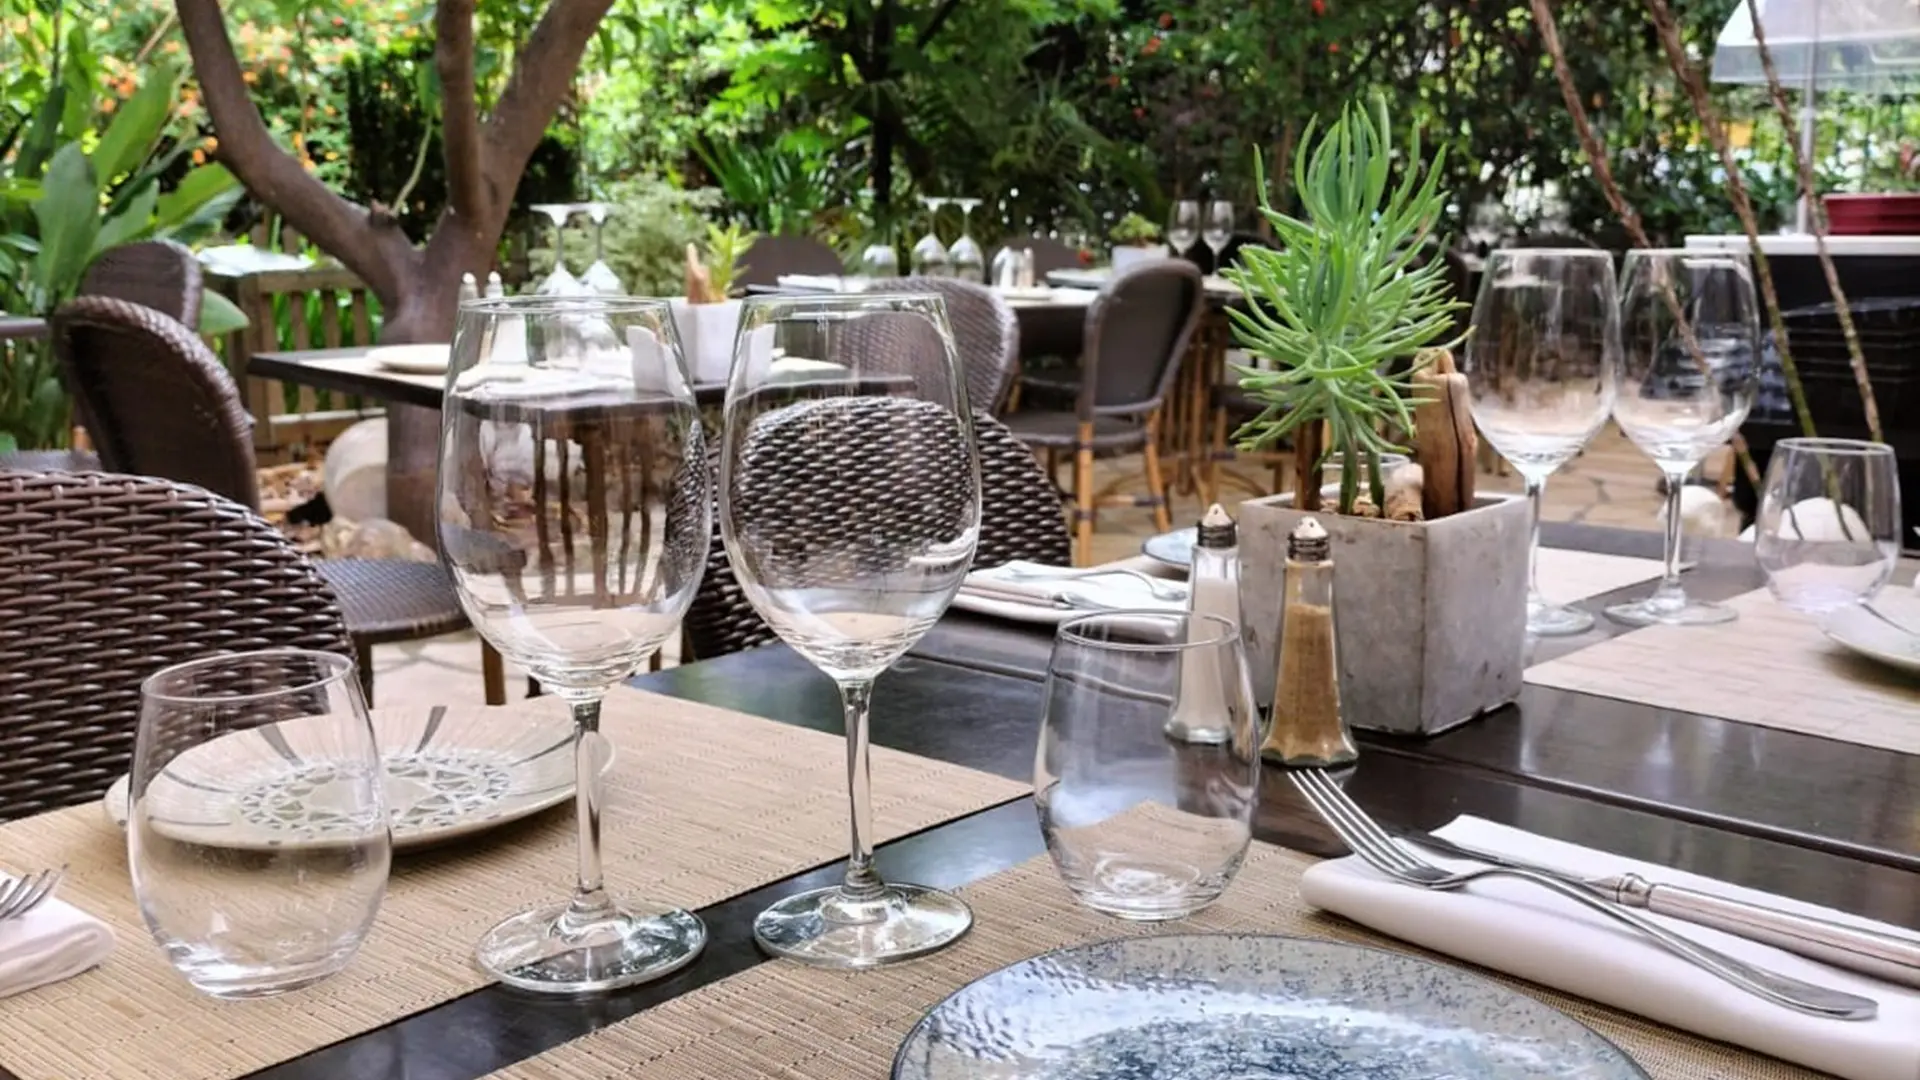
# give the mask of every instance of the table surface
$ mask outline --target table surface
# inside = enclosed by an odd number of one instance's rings
[[[384,402],[394,402],[438,410],[442,406],[446,376],[406,374],[387,369],[368,357],[374,345],[328,349],[261,352],[250,357],[248,375],[354,394]],[[697,400],[703,404],[717,404],[724,398],[726,383],[696,383],[693,388]]]
[[[1826,248],[1833,257],[1905,257],[1920,256],[1920,236],[1868,235],[1839,235],[1826,237]],[[1817,254],[1816,238],[1810,234],[1768,235],[1759,237],[1761,249],[1768,256],[1813,256]],[[1688,248],[1745,252],[1750,251],[1750,243],[1744,234],[1729,235],[1689,235],[1684,242]]]
[[[1920,757],[1530,685],[1519,702],[1446,734],[1422,740],[1367,735],[1349,791],[1366,807],[1391,823],[1430,829],[1465,814],[1904,925],[1920,926]],[[751,941],[751,918],[776,898],[839,880],[840,864],[829,864],[703,910],[712,940],[701,961],[667,980],[634,990],[581,1000],[546,1000],[493,986],[254,1075],[289,1080],[342,1077],[456,1080],[478,1077],[766,960]],[[874,701],[874,740],[893,748],[1029,781],[1050,631],[953,613],[880,681]],[[842,719],[835,686],[796,654],[778,644],[634,679],[641,688],[835,733]],[[951,889],[1003,870],[1044,852],[1031,799],[1022,798],[881,847],[877,860],[884,875]],[[1326,856],[1342,851],[1286,784],[1264,784],[1255,832],[1259,839]],[[1689,589],[1709,598],[1735,595],[1759,584],[1749,546],[1711,541],[1692,551]],[[1546,529],[1548,545],[1643,557],[1659,555],[1656,535],[1563,524]],[[1546,646],[1541,658],[1605,639],[1614,630],[1601,618],[1602,631]],[[1582,602],[1594,610],[1619,598],[1616,592]]]

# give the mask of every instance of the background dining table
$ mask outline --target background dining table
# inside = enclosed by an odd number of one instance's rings
[[[1465,813],[1548,836],[1911,927],[1920,922],[1920,757],[1702,714],[1676,711],[1530,684],[1518,702],[1435,737],[1415,739],[1366,734],[1348,790],[1365,808],[1391,824],[1431,829]],[[837,861],[762,886],[701,910],[713,934],[706,956],[678,975],[633,990],[575,1000],[535,998],[493,985],[251,1075],[278,1079],[467,1080],[505,1067],[770,960],[752,942],[752,917],[774,899],[838,880]],[[878,745],[1030,782],[1052,629],[952,611],[887,677],[875,697],[873,736]],[[634,678],[635,687],[821,731],[838,732],[842,713],[834,684],[784,645],[772,645]],[[1019,797],[885,844],[877,856],[884,875],[959,888],[1011,868],[1045,851],[1031,799]],[[1263,784],[1255,837],[1317,856],[1343,852],[1287,783]],[[1748,545],[1710,541],[1690,551],[1689,591],[1720,599],[1749,592],[1761,582]],[[1548,546],[1640,558],[1657,553],[1658,536],[1575,525],[1549,525]],[[1602,644],[1615,633],[1603,617],[1598,633],[1542,646],[1549,658]],[[1582,600],[1595,612],[1645,583]],[[0,1045],[0,1080],[11,1080],[4,1045]]]

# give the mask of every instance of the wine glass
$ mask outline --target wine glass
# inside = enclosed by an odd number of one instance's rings
[[[134,894],[149,930],[175,968],[200,991],[225,999],[271,996],[311,985],[346,967],[368,933],[384,895],[392,857],[382,758],[352,661],[337,654],[297,650],[269,650],[211,657],[168,667],[144,680],[131,767],[128,854]]]
[[[815,297],[751,297],[746,300],[726,399],[720,473],[720,522],[727,553],[747,600],[782,640],[837,682],[844,703],[853,847],[843,884],[790,897],[761,913],[754,924],[757,941],[774,954],[821,966],[855,969],[902,960],[943,948],[968,931],[973,917],[963,901],[932,888],[883,882],[872,867],[873,825],[868,781],[869,705],[874,682],[942,616],[972,564],[981,522],[980,467],[954,341],[943,302],[936,296],[859,294]],[[778,350],[844,366],[842,374],[813,374],[799,380],[772,370],[771,359]]]
[[[611,205],[603,202],[595,202],[582,205],[594,227],[595,260],[581,279],[583,285],[594,292],[607,295],[618,295],[624,292],[623,285],[604,257],[604,226],[612,211]]]
[[[1701,625],[1732,621],[1738,613],[1727,605],[1688,598],[1679,573],[1682,524],[1681,503],[1686,476],[1710,453],[1727,443],[1743,423],[1757,396],[1759,372],[1758,302],[1743,256],[1698,251],[1637,249],[1628,252],[1621,273],[1623,351],[1620,386],[1612,414],[1623,431],[1660,468],[1666,479],[1665,572],[1653,594],[1641,600],[1607,607],[1608,617],[1630,625]]]
[[[899,277],[899,261],[893,241],[894,233],[893,227],[876,222],[874,239],[862,252],[860,263],[860,273],[871,280]]]
[[[601,866],[601,773],[612,751],[599,729],[600,703],[608,688],[633,674],[676,630],[702,578],[711,532],[711,489],[705,434],[666,301],[618,297],[570,296],[485,300],[463,304],[452,347],[452,367],[444,400],[438,495],[440,545],[463,608],[481,636],[569,706],[574,717],[579,867],[573,898],[511,916],[487,932],[476,949],[479,965],[508,985],[539,992],[578,993],[631,985],[670,973],[695,959],[707,936],[697,916],[665,905],[615,900],[604,887]]]
[[[1578,453],[1604,425],[1612,408],[1619,377],[1620,312],[1611,257],[1598,249],[1541,249],[1496,250],[1489,256],[1473,311],[1474,332],[1467,342],[1459,365],[1469,381],[1473,419],[1482,436],[1521,473],[1532,508],[1527,631],[1537,635],[1576,635],[1592,627],[1594,618],[1588,612],[1549,601],[1538,591],[1537,553],[1543,489],[1548,476]]]
[[[536,293],[543,295],[559,295],[578,292],[581,284],[567,268],[564,248],[565,227],[575,210],[574,204],[536,204],[531,207],[535,212],[544,213],[555,226],[555,261],[553,270],[536,287]]]
[[[983,284],[986,279],[986,262],[983,249],[971,235],[970,230],[973,210],[984,201],[977,198],[954,198],[953,202],[960,208],[963,216],[963,233],[950,248],[949,257],[952,273],[956,278]]]
[[[937,227],[938,210],[948,201],[945,197],[922,196],[921,201],[928,209],[928,232],[914,246],[910,254],[912,271],[915,275],[932,277],[949,275],[950,270],[949,251],[938,236]]]
[[[1232,203],[1224,200],[1215,200],[1209,203],[1203,225],[1202,238],[1212,253],[1216,273],[1220,266],[1220,257],[1232,240],[1233,235],[1235,215]]]
[[[1894,450],[1885,444],[1847,439],[1792,438],[1779,441],[1773,449],[1756,519],[1756,556],[1776,600],[1788,609],[1822,616],[1872,599],[1890,579],[1899,559],[1901,517],[1900,494]]]
[[[1201,205],[1195,200],[1181,200],[1176,203],[1168,230],[1167,239],[1174,257],[1180,257],[1198,241],[1202,226]]]

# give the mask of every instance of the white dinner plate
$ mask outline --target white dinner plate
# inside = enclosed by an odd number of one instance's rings
[[[1920,637],[1900,630],[1861,607],[1844,608],[1823,619],[1822,629],[1829,639],[1858,654],[1908,672],[1920,674]],[[1872,601],[1875,609],[1902,626],[1920,629],[1920,598],[1905,590],[1887,589]]]
[[[407,344],[378,347],[368,350],[367,358],[383,369],[404,374],[427,375],[444,375],[450,363],[450,344]]]
[[[395,849],[427,847],[506,824],[567,802],[574,794],[573,722],[563,713],[517,707],[414,705],[372,710],[370,714],[386,768],[386,788]],[[325,768],[304,759],[303,749],[320,746],[326,736],[311,717],[228,734],[179,754],[147,789],[155,828],[181,840],[237,850],[284,850],[327,841],[329,811],[325,804]],[[128,821],[129,777],[123,776],[107,791],[103,806],[109,818],[124,829]]]

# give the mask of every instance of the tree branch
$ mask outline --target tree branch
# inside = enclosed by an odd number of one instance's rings
[[[176,0],[176,9],[207,108],[219,139],[218,155],[256,198],[282,215],[289,223],[357,274],[384,303],[395,303],[415,252],[402,230],[333,193],[276,143],[251,98],[225,24],[219,0]]]
[[[482,139],[487,184],[492,185],[497,177],[519,178],[555,114],[572,89],[580,58],[614,0],[553,0],[517,56],[513,72],[484,128]],[[486,235],[495,235],[504,224],[511,193],[494,190],[484,222]]]
[[[449,190],[449,207],[456,221],[448,224],[473,230],[484,228],[491,202],[481,141],[475,79],[475,0],[437,0],[435,13],[436,27],[435,61],[441,87],[443,145]]]
[[[916,37],[915,50],[924,49],[940,31],[959,5],[959,0],[943,0],[941,6],[936,10],[931,18],[921,29]]]

